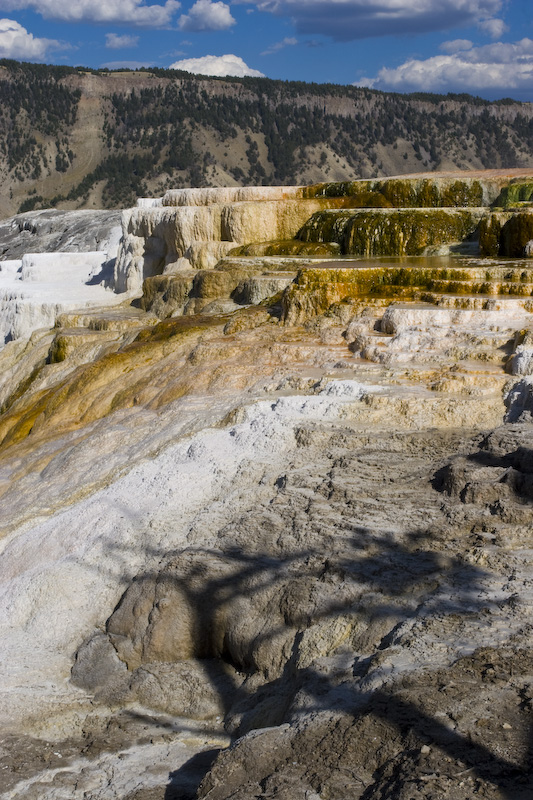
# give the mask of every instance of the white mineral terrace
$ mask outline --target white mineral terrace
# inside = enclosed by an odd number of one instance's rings
[[[3,342],[27,337],[37,328],[52,328],[59,314],[71,310],[115,305],[124,300],[99,282],[99,276],[108,260],[108,254],[100,251],[81,253],[40,253],[24,255],[21,260],[0,262],[0,347]]]

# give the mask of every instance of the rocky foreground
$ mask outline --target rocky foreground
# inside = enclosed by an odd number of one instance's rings
[[[123,212],[119,250],[112,253],[111,232],[100,252],[82,224],[86,251],[105,253],[83,278],[84,308],[59,304],[53,309],[53,328],[36,315],[33,329],[27,305],[12,316],[9,340],[0,352],[0,515],[4,535],[1,541],[0,798],[170,800],[530,800],[533,768],[533,176],[484,173],[286,189],[168,192],[163,200]],[[20,291],[32,281],[32,270],[10,272]],[[12,262],[23,255],[4,237],[4,257]],[[13,320],[25,319],[25,336],[16,337]],[[26,230],[35,238],[42,212]],[[103,307],[93,289],[113,299]]]

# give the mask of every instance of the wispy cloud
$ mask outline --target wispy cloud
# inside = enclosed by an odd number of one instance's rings
[[[264,56],[273,54],[278,52],[282,49],[288,46],[293,46],[298,44],[298,39],[294,37],[285,37],[283,40],[272,45],[260,54]]]
[[[138,45],[139,40],[139,36],[127,35],[118,35],[114,33],[106,33],[106,47],[110,49],[121,49],[135,47]]]
[[[73,22],[119,23],[148,28],[159,28],[169,26],[174,15],[181,6],[180,0],[166,0],[165,4],[147,5],[144,0],[0,0],[0,10],[8,11],[26,9],[32,9],[45,18]]]
[[[473,41],[466,39],[457,39],[449,41],[444,42],[438,47],[441,51],[449,54],[453,54],[471,49],[473,46]]]

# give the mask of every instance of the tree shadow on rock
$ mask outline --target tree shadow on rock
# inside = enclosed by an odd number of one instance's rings
[[[138,575],[127,587],[105,627],[105,635],[122,665],[127,664],[129,681],[137,680],[142,703],[147,691],[138,676],[157,675],[164,695],[161,676],[168,674],[159,665],[198,663],[205,679],[204,689],[217,698],[229,732],[238,737],[255,728],[274,726],[298,717],[298,698],[305,697],[302,714],[328,712],[348,714],[356,720],[363,714],[372,714],[404,735],[407,730],[420,742],[429,739],[452,760],[461,758],[478,778],[499,788],[504,798],[515,800],[530,772],[530,754],[521,767],[481,741],[474,741],[464,732],[453,730],[419,700],[401,693],[383,672],[383,657],[398,660],[407,640],[426,635],[443,636],[460,629],[468,637],[468,625],[484,625],[493,602],[490,596],[491,572],[457,555],[431,549],[426,543],[431,537],[426,529],[401,534],[352,525],[348,536],[339,532],[334,547],[300,549],[287,553],[248,552],[244,547],[188,548],[171,554],[151,549],[150,558],[160,564]],[[212,750],[200,753],[171,775],[164,800],[189,800],[220,752]],[[220,669],[228,675],[232,687],[221,690]],[[120,548],[109,542],[109,557],[121,557]],[[368,800],[376,796],[369,786],[358,797]],[[416,652],[412,657],[416,669],[432,670],[432,664],[416,664]],[[390,779],[378,773],[386,765],[377,768],[373,782]],[[392,782],[387,797],[397,797]],[[182,702],[177,694],[164,702]]]
[[[201,782],[211,767],[220,752],[220,748],[216,748],[198,753],[190,759],[181,767],[169,775],[169,782],[165,790],[164,800],[194,800]]]

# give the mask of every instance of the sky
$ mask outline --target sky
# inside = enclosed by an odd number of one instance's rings
[[[175,68],[211,75],[262,75],[275,79],[364,86],[385,91],[408,92],[466,92],[491,100],[508,97],[533,103],[533,0],[299,0],[117,0],[0,0],[0,57],[43,63],[113,69],[147,67]]]

